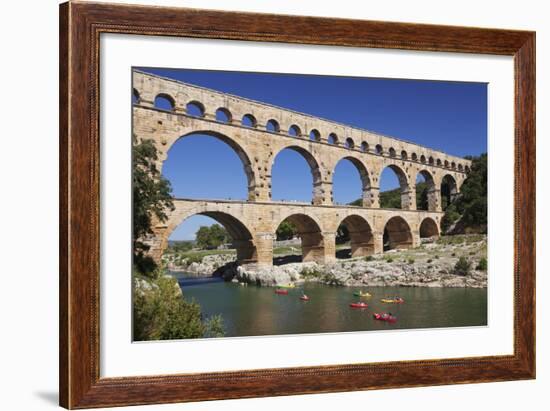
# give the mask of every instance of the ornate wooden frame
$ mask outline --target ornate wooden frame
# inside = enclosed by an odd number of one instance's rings
[[[327,392],[526,379],[535,378],[535,32],[276,15],[211,11],[191,9],[70,2],[60,5],[60,405],[69,408],[82,408]],[[281,42],[342,46],[492,54],[513,56],[515,64],[515,200],[514,277],[515,285],[514,316],[514,355],[502,356],[311,367],[169,375],[150,377],[100,378],[99,369],[99,95],[99,59],[100,33],[113,33]]]

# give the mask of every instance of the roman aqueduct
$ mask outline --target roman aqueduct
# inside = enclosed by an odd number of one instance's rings
[[[286,219],[295,223],[302,241],[303,260],[327,263],[334,261],[336,232],[341,223],[350,230],[351,256],[362,256],[383,252],[385,231],[390,248],[418,247],[421,237],[438,236],[442,215],[442,183],[447,184],[449,197],[456,196],[471,166],[470,161],[412,143],[286,109],[134,70],[133,75],[133,133],[137,139],[153,139],[159,151],[158,165],[161,169],[171,147],[180,138],[199,133],[214,137],[228,144],[240,157],[248,182],[248,201],[209,199],[174,199],[175,210],[169,214],[168,221],[154,228],[155,235],[148,239],[153,258],[160,259],[172,231],[187,218],[199,214],[214,218],[227,229],[237,250],[237,259],[244,264],[271,265],[273,260],[273,242],[278,225]],[[313,199],[311,203],[277,202],[271,200],[271,169],[276,155],[284,149],[291,149],[302,155],[310,166],[313,179]],[[350,160],[360,173],[362,184],[362,206],[335,205],[332,196],[332,178],[336,165],[343,159]],[[388,166],[398,175],[401,190],[401,209],[383,209],[379,207],[379,183],[381,172]],[[428,184],[428,210],[416,210],[416,178],[420,173]],[[168,107],[158,108],[158,98],[168,102]]]

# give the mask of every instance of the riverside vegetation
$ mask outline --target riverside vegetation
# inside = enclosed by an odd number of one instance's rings
[[[135,341],[214,337],[224,336],[224,328],[222,318],[216,314],[207,318],[201,312],[200,306],[196,303],[185,299],[176,279],[166,274],[166,268],[157,266],[147,255],[148,247],[141,239],[152,233],[151,226],[154,219],[163,222],[167,219],[166,211],[173,209],[170,183],[160,173],[155,164],[158,154],[155,146],[151,140],[138,141],[134,139],[133,150],[133,299],[133,337]]]

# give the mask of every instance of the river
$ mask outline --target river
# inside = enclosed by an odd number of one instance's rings
[[[276,295],[273,288],[267,287],[245,286],[224,281],[218,278],[191,278],[181,273],[172,273],[178,280],[185,298],[199,303],[203,313],[207,316],[219,313],[223,318],[227,337],[355,331],[471,326],[483,326],[487,324],[487,290],[470,288],[384,287],[371,287],[367,290],[373,295],[369,298],[359,298],[352,294],[360,288],[331,286],[315,283],[306,283],[302,287],[288,290],[288,295]],[[374,320],[372,314],[376,312],[390,312],[398,318],[393,324]],[[379,299],[390,296],[400,296],[406,301],[402,304],[383,304]],[[348,304],[362,299],[370,305],[367,309],[351,309]],[[303,291],[310,297],[310,301],[301,301],[299,298]]]

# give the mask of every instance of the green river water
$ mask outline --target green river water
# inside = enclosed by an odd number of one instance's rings
[[[219,313],[223,318],[227,337],[291,334],[421,328],[479,326],[487,325],[487,289],[458,288],[364,287],[360,289],[372,293],[371,298],[359,298],[352,294],[360,288],[330,286],[314,283],[307,283],[299,288],[289,289],[288,295],[276,295],[271,287],[244,286],[223,281],[217,278],[190,278],[181,273],[172,273],[178,280],[185,298],[199,303],[203,313],[207,316]],[[390,312],[398,318],[394,324],[373,320],[373,312]],[[400,296],[406,301],[402,304],[383,304],[380,299],[389,296]],[[360,300],[369,303],[368,309],[351,309],[349,304]],[[311,298],[306,302],[298,299],[303,291]]]

